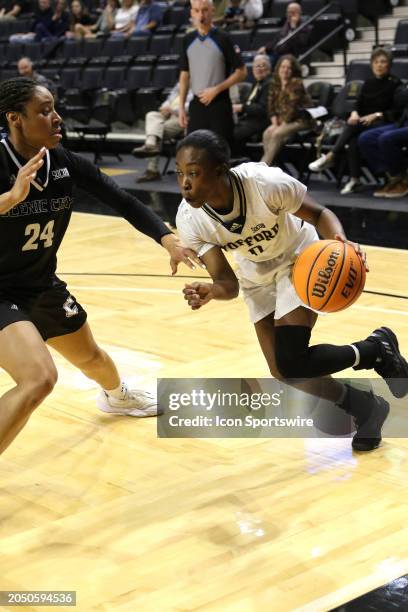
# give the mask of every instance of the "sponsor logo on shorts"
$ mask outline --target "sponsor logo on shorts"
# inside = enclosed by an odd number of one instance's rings
[[[65,310],[66,316],[67,318],[77,315],[79,311],[74,299],[70,296],[69,296],[63,305],[63,309]]]

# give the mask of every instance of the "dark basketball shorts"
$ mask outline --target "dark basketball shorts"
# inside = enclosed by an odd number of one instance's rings
[[[87,313],[83,308],[69,292],[65,283],[57,279],[53,286],[44,290],[26,289],[21,288],[8,290],[4,292],[0,290],[0,330],[13,323],[21,321],[31,321],[35,326],[44,340],[55,337],[72,333],[80,329],[87,319]]]

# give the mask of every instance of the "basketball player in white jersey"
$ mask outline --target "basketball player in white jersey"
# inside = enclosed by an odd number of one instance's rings
[[[408,364],[399,351],[397,338],[392,331],[384,327],[377,329],[365,340],[342,346],[324,344],[309,346],[311,331],[317,319],[317,313],[304,305],[296,294],[291,278],[292,266],[297,256],[308,244],[321,238],[347,240],[339,219],[328,209],[316,203],[308,196],[304,185],[278,168],[272,168],[262,163],[247,163],[229,170],[229,147],[221,137],[207,130],[199,130],[190,134],[179,143],[176,157],[178,181],[183,197],[177,215],[176,222],[183,245],[195,250],[205,264],[213,282],[197,282],[185,286],[184,297],[194,311],[214,299],[227,300],[237,297],[240,285],[261,347],[273,376],[280,379],[309,379],[302,388],[315,395],[333,401],[355,418],[357,430],[352,442],[355,450],[368,451],[378,447],[381,441],[381,429],[389,411],[389,403],[371,392],[356,390],[333,379],[318,379],[350,367],[357,369],[373,369],[385,379],[394,396],[402,397],[408,394]],[[232,252],[237,264],[238,279],[222,251]],[[352,243],[364,261],[366,257],[358,245]]]

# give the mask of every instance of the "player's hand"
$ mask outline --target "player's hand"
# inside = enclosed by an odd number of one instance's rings
[[[362,261],[364,265],[366,272],[369,272],[369,268],[367,263],[367,259],[366,252],[361,249],[361,245],[357,243],[347,240],[345,236],[344,235],[336,234],[334,237],[335,239],[348,244],[354,248],[354,249],[357,253]]]
[[[38,171],[42,166],[44,162],[44,157],[47,149],[44,146],[40,151],[23,166],[22,166],[18,172],[16,180],[10,192],[11,201],[13,202],[12,207],[23,201],[27,196],[30,190],[31,181],[35,179]]]
[[[194,270],[197,265],[205,269],[205,265],[204,264],[193,250],[182,246],[178,238],[173,234],[168,234],[162,237],[161,242],[163,246],[168,252],[170,256],[170,264],[173,276],[177,273],[178,264],[182,262],[186,264],[190,269]]]
[[[186,284],[183,290],[184,298],[188,303],[192,310],[196,310],[200,308],[209,302],[213,298],[212,291],[212,284],[196,282],[191,284]]]
[[[199,98],[201,103],[207,106],[211,103],[218,94],[218,88],[215,86],[211,87],[209,87],[199,92],[198,97]]]

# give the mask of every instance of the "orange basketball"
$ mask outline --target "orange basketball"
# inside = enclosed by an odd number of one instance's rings
[[[304,304],[318,311],[329,313],[340,311],[348,307],[356,301],[361,294],[365,285],[366,273],[364,265],[354,248],[348,244],[334,240],[321,240],[309,245],[298,257],[293,268],[293,281],[297,294]]]

